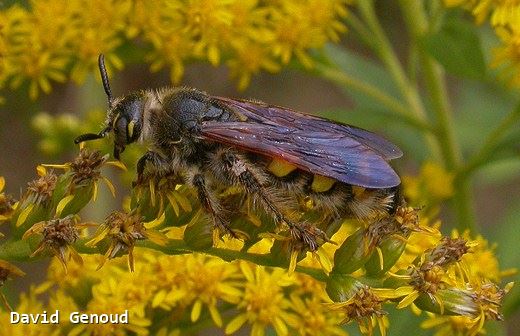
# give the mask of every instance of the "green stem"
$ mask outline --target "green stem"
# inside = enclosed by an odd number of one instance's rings
[[[359,8],[364,19],[373,33],[373,38],[378,43],[373,43],[374,50],[382,61],[394,80],[408,106],[409,110],[407,113],[413,114],[418,119],[427,124],[427,116],[426,111],[422,103],[420,95],[418,91],[407,78],[406,73],[391,45],[391,44],[377,18],[375,11],[373,0],[366,0],[357,2]],[[426,142],[430,149],[432,156],[439,157],[439,149],[434,137],[429,133],[424,134]]]
[[[372,45],[375,44],[370,31],[360,19],[353,13],[349,13],[349,14],[345,19],[346,22],[348,26],[352,28],[354,32],[358,35],[361,41],[362,42],[373,49],[376,46]]]
[[[166,245],[161,246],[147,240],[137,242],[137,246],[148,248],[163,252],[168,255],[180,255],[194,253],[203,253],[221,258],[226,261],[241,260],[246,260],[258,265],[273,267],[287,268],[287,265],[275,260],[268,254],[264,254],[250,253],[222,248],[212,248],[202,251],[196,251],[191,249],[183,240],[177,239],[170,239]],[[30,258],[32,251],[27,241],[20,240],[8,241],[0,245],[0,259],[8,261],[18,261],[27,262],[38,258]],[[295,271],[307,274],[319,281],[326,281],[327,275],[321,270],[311,267],[297,266]],[[84,254],[101,254],[98,249],[85,246],[86,240],[82,239],[74,244],[74,247],[77,252]]]
[[[383,105],[383,106],[399,115],[410,115],[408,109],[397,100],[374,86],[351,76],[341,71],[335,67],[333,67],[323,64],[317,64],[316,69],[321,76],[342,86],[350,88],[366,95],[374,99]]]
[[[214,247],[203,251],[195,251],[190,249],[183,240],[176,239],[168,240],[168,244],[164,246],[160,246],[146,240],[139,242],[138,246],[150,248],[164,253],[168,255],[175,255],[195,253],[202,253],[218,257],[226,261],[241,260],[246,260],[258,265],[273,267],[287,268],[287,265],[275,260],[268,254],[249,253],[235,250]],[[301,266],[297,266],[295,271],[307,274],[319,281],[326,281],[327,277],[323,271],[315,268]],[[92,254],[97,252],[90,250]],[[81,251],[83,253],[89,253],[89,252]]]
[[[222,248],[216,248],[214,247],[204,251],[190,251],[186,245],[179,250],[179,247],[185,243],[181,240],[171,240],[172,244],[169,243],[165,246],[158,246],[153,244],[153,248],[167,254],[177,254],[181,251],[188,253],[198,252],[207,254],[218,257],[226,261],[241,260],[249,261],[255,264],[264,266],[285,268],[288,266],[275,260],[268,254],[264,254],[250,253]],[[305,273],[320,281],[325,281],[327,278],[326,274],[322,271],[314,268],[301,266],[297,266],[296,269],[297,272]]]
[[[462,156],[455,135],[454,129],[453,114],[448,99],[448,95],[444,79],[442,70],[429,55],[420,51],[420,59],[424,73],[425,82],[429,93],[433,111],[436,118],[436,139],[440,147],[441,152],[445,167],[450,171],[456,172],[462,164]],[[458,181],[455,186],[455,193],[452,200],[452,204],[457,214],[457,225],[460,230],[468,229],[475,230],[476,226],[476,222],[472,202],[472,195],[471,184],[467,179],[463,181]],[[400,0],[401,8],[404,18],[412,36],[412,38],[417,39],[427,31],[428,23],[423,7],[423,3],[413,0]]]

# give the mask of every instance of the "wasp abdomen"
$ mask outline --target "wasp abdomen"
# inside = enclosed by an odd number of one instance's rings
[[[327,213],[333,217],[354,218],[363,220],[375,217],[390,212],[395,206],[395,202],[399,201],[396,195],[398,188],[384,188],[380,189],[366,188],[343,183],[328,177],[303,171],[292,165],[280,159],[273,159],[265,164],[266,170],[270,178],[271,184],[291,196],[295,196],[306,208],[310,208]]]

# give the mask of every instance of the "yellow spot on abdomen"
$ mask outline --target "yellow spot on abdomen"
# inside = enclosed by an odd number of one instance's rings
[[[328,191],[333,185],[337,181],[331,178],[319,175],[314,175],[313,181],[311,187],[311,189],[315,192],[323,192]]]
[[[362,187],[353,185],[352,188],[352,192],[354,195],[354,196],[358,198],[362,196],[366,189]]]
[[[274,158],[270,163],[268,167],[268,170],[276,176],[279,177],[283,177],[287,175],[296,169],[297,167],[288,163],[285,161],[278,159]]]

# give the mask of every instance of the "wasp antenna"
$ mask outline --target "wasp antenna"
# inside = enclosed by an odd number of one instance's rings
[[[87,133],[88,134],[83,134],[77,137],[74,141],[75,144],[78,144],[85,141],[96,140],[104,137],[99,134]]]
[[[78,144],[82,142],[87,141],[99,139],[104,138],[111,129],[110,127],[106,127],[98,134],[89,133],[78,136],[74,141],[75,144]]]
[[[104,55],[100,54],[98,59],[98,63],[102,80],[105,92],[108,98],[108,103],[110,108],[112,107],[113,99],[109,83],[108,75],[106,69],[104,61]]]

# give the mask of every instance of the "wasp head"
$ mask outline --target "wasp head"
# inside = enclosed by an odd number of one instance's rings
[[[126,96],[114,99],[112,95],[104,62],[104,57],[101,53],[98,60],[103,85],[108,98],[108,116],[105,128],[98,134],[89,133],[81,135],[74,140],[76,144],[81,142],[103,138],[111,132],[114,134],[114,157],[119,160],[121,154],[124,150],[127,144],[135,142],[140,136],[143,122],[142,118],[144,105],[142,92],[136,92]]]

